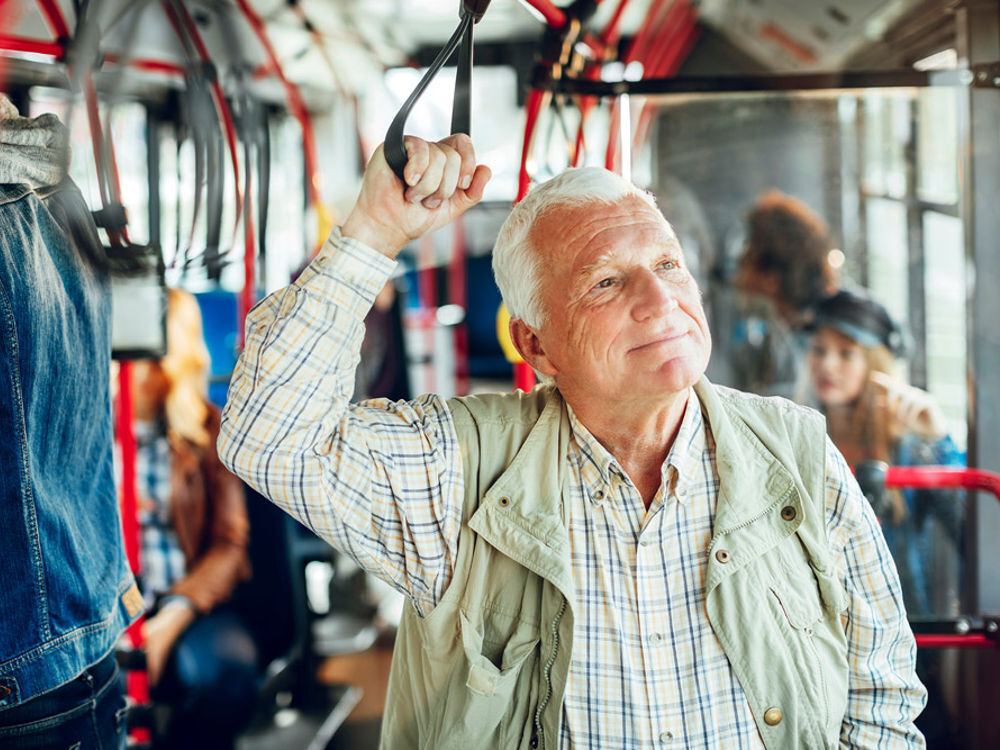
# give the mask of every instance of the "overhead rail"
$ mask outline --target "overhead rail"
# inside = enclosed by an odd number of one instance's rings
[[[843,71],[819,73],[727,76],[680,76],[638,79],[634,81],[603,81],[578,78],[541,81],[536,86],[547,91],[601,97],[615,97],[625,95],[651,96],[672,94],[723,93],[738,93],[764,91],[825,90],[869,88],[948,86],[970,85],[964,81],[966,71],[921,71],[905,69],[889,71],[855,72]]]

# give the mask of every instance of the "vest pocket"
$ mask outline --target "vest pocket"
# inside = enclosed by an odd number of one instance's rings
[[[489,697],[502,693],[516,678],[521,666],[527,657],[536,650],[539,640],[537,630],[526,625],[517,628],[508,642],[503,648],[498,666],[484,652],[484,642],[482,630],[474,625],[461,610],[459,616],[463,647],[469,666],[469,672],[466,684],[471,691],[482,696]]]
[[[823,614],[818,598],[818,594],[815,590],[803,592],[797,591],[793,588],[785,586],[780,587],[772,584],[770,591],[776,599],[790,626],[795,630],[809,633],[812,625],[821,619]]]
[[[825,626],[819,593],[814,584],[808,584],[803,591],[787,583],[783,586],[772,584],[770,589],[793,632],[787,645],[794,659],[800,666],[799,675],[803,682],[801,686],[804,695],[808,695],[817,713],[818,725],[820,729],[828,727],[830,716],[830,693],[827,674],[815,642],[816,631],[823,632]]]
[[[531,696],[538,692],[532,688],[531,665],[537,664],[537,656],[539,640],[538,629],[520,622],[500,651],[498,659],[492,659],[484,653],[492,650],[484,642],[482,626],[476,625],[460,610],[459,621],[462,648],[465,658],[465,673],[454,676],[464,680],[465,691],[453,691],[448,695],[445,721],[442,728],[445,745],[450,747],[461,738],[470,741],[474,739],[486,746],[503,747],[508,739],[507,735],[520,736],[518,717],[530,715]]]

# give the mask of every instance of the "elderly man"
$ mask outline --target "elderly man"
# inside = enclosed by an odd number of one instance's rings
[[[924,741],[912,723],[926,699],[914,672],[915,645],[901,606],[897,576],[875,518],[816,414],[785,401],[764,399],[712,386],[702,376],[711,349],[698,289],[669,226],[646,194],[604,170],[572,170],[535,189],[508,217],[493,253],[497,279],[512,315],[511,336],[528,363],[552,382],[529,393],[349,405],[364,316],[404,243],[453,219],[478,201],[489,176],[464,135],[433,144],[410,138],[403,187],[377,152],[367,169],[358,203],[298,281],[266,299],[248,315],[247,345],[232,383],[220,440],[221,456],[234,471],[327,540],[406,594],[409,601],[397,638],[381,743],[389,748],[579,748],[698,747],[738,748],[921,747]]]

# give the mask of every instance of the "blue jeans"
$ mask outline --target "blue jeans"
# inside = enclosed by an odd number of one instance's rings
[[[113,654],[109,654],[70,682],[12,708],[0,712],[0,746],[6,750],[120,750],[125,748],[127,734],[125,698],[123,686]]]
[[[253,716],[257,698],[258,665],[256,644],[242,620],[224,607],[197,619],[180,637],[167,661],[159,683],[150,691],[153,702],[171,706],[169,721],[156,745],[164,748],[188,750],[224,750],[232,747],[236,737],[249,723]]]

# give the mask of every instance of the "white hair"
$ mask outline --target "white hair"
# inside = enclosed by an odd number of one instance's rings
[[[511,317],[520,319],[530,326],[536,328],[541,325],[544,317],[540,295],[540,254],[530,239],[532,227],[548,213],[557,208],[572,208],[594,204],[614,205],[632,196],[639,198],[656,209],[655,197],[612,172],[598,167],[570,168],[533,189],[522,201],[515,205],[500,229],[493,251],[492,266],[496,282]]]

